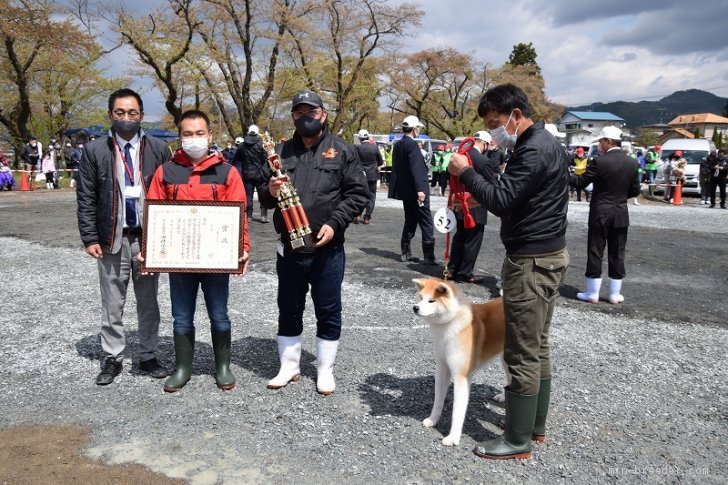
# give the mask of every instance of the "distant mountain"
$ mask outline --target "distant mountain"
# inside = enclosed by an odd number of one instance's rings
[[[711,93],[696,89],[691,89],[684,91],[678,91],[658,101],[651,101],[629,102],[619,101],[608,103],[594,103],[590,105],[566,108],[570,111],[586,111],[609,112],[625,119],[628,127],[635,129],[645,125],[667,123],[681,114],[706,113],[707,112],[721,115],[725,109],[728,98],[722,98]]]

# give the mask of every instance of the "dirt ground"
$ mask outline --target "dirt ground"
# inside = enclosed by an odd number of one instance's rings
[[[590,311],[620,314],[630,317],[724,326],[728,320],[728,307],[725,298],[715,298],[725,293],[728,252],[724,235],[711,233],[704,228],[694,231],[666,231],[652,227],[634,226],[630,228],[628,247],[628,271],[631,284],[639,287],[640,301],[635,305],[593,305]],[[154,473],[140,466],[107,466],[84,457],[79,451],[89,440],[88,431],[80,426],[14,428],[0,430],[0,483],[121,483],[182,483]],[[73,191],[66,189],[45,193],[0,193],[0,235],[57,247],[72,247],[82,251],[75,216],[76,201]],[[383,287],[402,285],[402,279],[395,274],[399,247],[398,235],[402,224],[401,209],[377,208],[371,226],[353,226],[347,232],[347,277],[349,281],[378,278]],[[572,266],[561,289],[563,306],[582,305],[574,299],[577,289],[582,287],[585,263],[586,233],[582,225],[570,224],[567,235]],[[497,236],[498,222],[495,217],[486,228],[486,236],[477,267],[486,272],[484,284],[477,291],[496,293],[495,278],[502,260],[502,246]],[[254,256],[257,262],[274,262],[276,237],[271,224],[252,223],[251,236],[255,242]],[[430,271],[418,266],[417,271]],[[439,276],[434,269],[431,276]]]
[[[34,426],[30,427],[19,427],[0,430],[0,484],[113,484],[117,485],[148,484],[170,485],[185,483],[152,472],[140,465],[106,465],[82,456],[79,451],[90,439],[88,430],[79,426]]]

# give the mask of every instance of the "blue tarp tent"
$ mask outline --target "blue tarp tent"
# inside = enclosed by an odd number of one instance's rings
[[[90,136],[100,137],[108,135],[108,128],[101,125],[95,125],[86,127],[69,129],[63,132],[65,136],[72,139],[77,139],[83,134],[87,140]],[[178,139],[178,134],[171,131],[153,128],[145,129],[145,132],[149,135],[170,142]]]

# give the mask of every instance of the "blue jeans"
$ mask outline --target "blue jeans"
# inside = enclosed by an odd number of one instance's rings
[[[345,251],[342,243],[335,243],[333,247],[325,246],[312,253],[299,253],[287,251],[284,256],[277,256],[278,291],[279,323],[278,336],[299,336],[303,330],[303,316],[309,284],[317,322],[317,337],[326,340],[339,340],[341,328],[341,294],[345,265]]]
[[[194,319],[196,307],[198,289],[201,285],[213,333],[231,330],[231,325],[228,315],[229,274],[199,273],[169,273],[171,303],[173,320],[173,332],[177,335],[186,335],[195,332]]]

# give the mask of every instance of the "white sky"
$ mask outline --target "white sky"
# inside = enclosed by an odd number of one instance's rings
[[[579,0],[529,0],[496,2],[489,0],[418,0],[425,13],[422,25],[411,32],[413,36],[405,40],[407,50],[415,51],[428,48],[453,47],[495,67],[504,64],[515,44],[532,42],[546,83],[546,94],[552,100],[570,107],[595,102],[657,100],[676,91],[697,88],[728,98],[728,6],[720,0],[694,0],[687,2],[659,0],[611,0],[599,2]],[[147,120],[157,119],[165,110],[162,98],[149,79],[137,78],[131,87],[143,92]],[[158,4],[160,0],[129,0],[121,3],[140,11]],[[122,58],[127,51],[119,50],[115,57]]]

